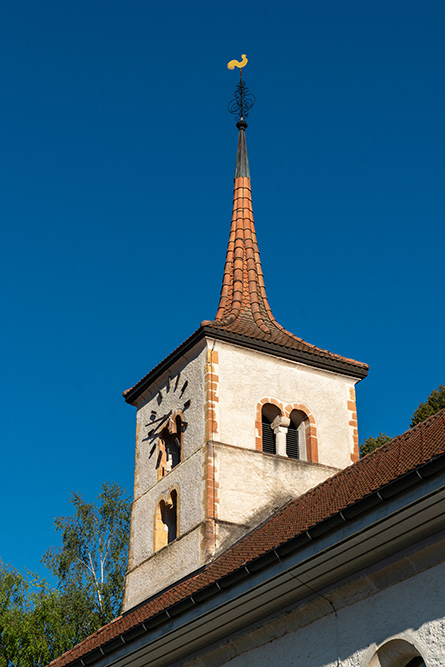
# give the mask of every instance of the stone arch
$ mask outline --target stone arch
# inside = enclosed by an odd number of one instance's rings
[[[257,404],[256,410],[255,429],[255,446],[256,450],[261,451],[263,447],[262,428],[262,410],[265,405],[269,404],[278,408],[279,412],[283,417],[284,413],[284,404],[276,399],[272,397],[263,397]]]
[[[395,638],[383,643],[374,654],[369,663],[366,664],[366,667],[425,667],[426,664],[421,654],[412,643],[404,639],[399,638]]]
[[[305,460],[312,462],[318,462],[318,445],[317,430],[314,416],[309,409],[305,405],[298,403],[294,403],[292,404],[287,404],[284,409],[284,416],[289,419],[291,418],[291,413],[296,412],[305,417],[300,420],[304,425],[304,438],[305,456],[301,457]]]
[[[163,494],[159,497],[155,507],[153,537],[153,551],[155,552],[161,549],[177,538],[179,533],[179,493],[176,484],[167,493]]]

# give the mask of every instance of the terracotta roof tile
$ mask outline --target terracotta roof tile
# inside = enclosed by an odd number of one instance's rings
[[[51,663],[51,667],[64,667],[126,631],[149,619],[236,570],[318,524],[378,490],[445,452],[445,408],[438,413],[335,475],[298,498],[287,503],[264,523],[247,535],[199,572],[180,582],[118,618]]]

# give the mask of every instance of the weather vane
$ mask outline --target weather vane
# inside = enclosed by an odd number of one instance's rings
[[[250,92],[242,78],[242,68],[247,64],[248,60],[245,54],[242,54],[242,61],[232,60],[227,64],[227,68],[232,70],[238,67],[240,75],[240,80],[235,89],[235,98],[229,102],[228,107],[229,112],[235,115],[238,120],[243,120],[248,114],[255,102],[255,96]]]

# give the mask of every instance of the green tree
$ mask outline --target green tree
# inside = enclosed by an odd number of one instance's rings
[[[59,549],[49,549],[42,560],[58,580],[58,587],[64,600],[65,607],[69,612],[69,625],[74,643],[81,640],[115,617],[119,614],[122,596],[124,575],[127,563],[130,510],[129,500],[117,484],[104,483],[96,504],[85,502],[79,493],[73,494],[70,501],[74,508],[74,515],[70,517],[59,517],[55,519],[56,530],[61,533],[62,544]]]
[[[415,411],[412,417],[410,426],[412,427],[424,420],[428,417],[436,413],[443,408],[445,408],[445,385],[441,384],[438,388],[432,391],[425,402],[421,403]]]
[[[371,436],[364,440],[359,446],[360,458],[363,458],[367,454],[373,451],[384,444],[393,439],[385,433],[381,433],[375,438]]]
[[[12,567],[0,563],[0,667],[42,667],[119,614],[127,556],[130,507],[129,500],[117,484],[103,484],[97,503],[86,503],[80,494],[73,494],[71,501],[75,509],[73,517],[60,517],[55,520],[55,524],[62,537],[62,546],[58,549],[49,549],[43,560],[58,580],[58,590],[51,588],[47,582],[30,573],[24,576]]]
[[[26,605],[28,590],[28,582],[21,574],[9,566],[0,564],[0,667],[7,667],[18,662],[21,653],[28,644],[28,626],[25,622],[27,612]]]
[[[59,592],[51,588],[46,581],[30,573],[25,576],[10,566],[0,563],[0,667],[41,667],[65,650],[67,644],[65,626],[63,620],[63,607]]]

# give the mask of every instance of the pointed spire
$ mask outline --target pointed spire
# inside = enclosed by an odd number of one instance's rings
[[[368,368],[367,364],[332,353],[307,342],[284,329],[276,320],[273,315],[267,299],[253,216],[250,174],[245,133],[247,124],[242,117],[237,124],[239,133],[233,196],[233,209],[230,233],[224,269],[223,281],[217,313],[213,321],[203,321],[201,326],[224,331],[240,336],[267,343],[294,351],[315,365],[322,366],[327,363],[343,366],[352,366],[365,377]]]
[[[242,119],[236,124],[239,132],[234,184],[232,222],[226,258],[222,288],[218,310],[214,321],[205,323],[221,328],[238,329],[240,325],[245,334],[249,328],[249,335],[259,334],[263,337],[271,334],[273,329],[282,330],[272,315],[267,299],[253,217],[250,174],[245,133],[248,124]]]

